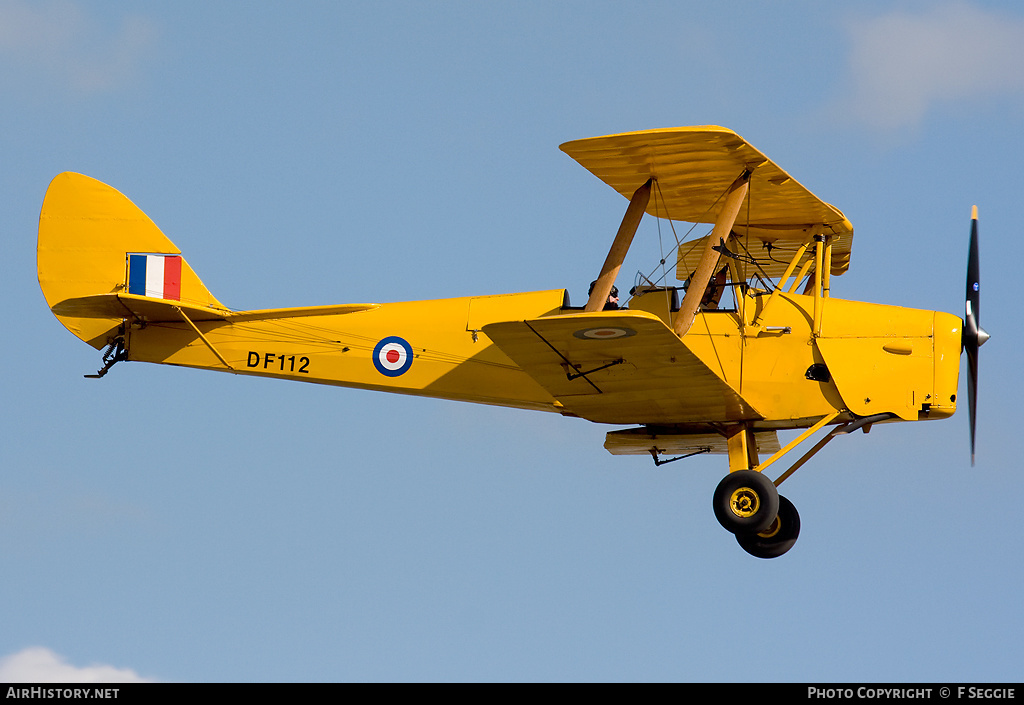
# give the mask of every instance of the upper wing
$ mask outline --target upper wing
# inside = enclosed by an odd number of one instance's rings
[[[714,223],[723,204],[722,195],[745,168],[751,170],[749,194],[733,229],[740,238],[747,236],[765,241],[787,240],[801,242],[807,239],[816,225],[832,236],[833,254],[833,274],[843,273],[848,266],[852,244],[853,226],[839,210],[821,200],[733,131],[718,126],[699,126],[626,133],[566,142],[560,148],[603,181],[628,198],[649,178],[655,178],[656,185],[646,212],[659,217],[697,223]]]
[[[801,236],[795,232],[782,233],[758,232],[752,229],[749,237],[745,236],[744,229],[738,226],[734,230],[735,235],[730,238],[726,245],[728,249],[739,256],[742,263],[756,262],[757,269],[776,281],[783,275],[796,251],[807,236],[811,235],[810,228]],[[681,243],[676,253],[676,278],[685,282],[697,268],[710,235]],[[849,268],[851,238],[848,237],[833,246],[830,274],[837,275],[844,273]],[[815,259],[815,247],[807,248],[798,263],[801,267],[806,261]],[[753,274],[753,264],[741,264],[741,272]],[[719,266],[727,261],[721,258]]]
[[[618,311],[561,315],[522,321],[511,321],[484,325],[483,332],[505,353],[552,395],[568,412],[592,421],[608,423],[675,423],[753,420],[764,418],[727,383],[715,374],[657,316],[639,311]]]

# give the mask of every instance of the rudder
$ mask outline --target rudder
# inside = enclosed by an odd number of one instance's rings
[[[60,322],[79,338],[100,350],[116,337],[125,316],[116,316],[109,305],[99,306],[94,303],[96,295],[133,293],[205,308],[227,309],[217,301],[181,256],[180,251],[138,207],[117,190],[95,179],[77,173],[65,172],[54,178],[46,193],[41,210],[37,247],[37,270],[39,283],[47,303]]]

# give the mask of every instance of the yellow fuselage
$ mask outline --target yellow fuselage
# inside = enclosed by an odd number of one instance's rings
[[[803,427],[836,410],[846,410],[860,417],[888,413],[905,420],[948,417],[955,411],[962,321],[950,314],[826,298],[820,302],[819,330],[814,330],[813,296],[780,293],[757,326],[751,326],[769,298],[754,292],[742,297],[740,311],[702,311],[681,343],[746,402],[742,409],[706,404],[706,410],[684,414],[625,404],[622,417],[608,410],[575,414],[601,422],[628,424],[675,424],[749,422],[764,428]],[[241,321],[197,321],[202,338],[185,322],[132,323],[125,338],[130,359],[520,408],[568,413],[564,402],[545,389],[488,338],[482,329],[489,323],[579,314],[579,310],[563,308],[563,290],[385,304],[350,313]],[[659,291],[634,298],[621,320],[659,318],[670,327],[669,298]],[[408,343],[412,356],[401,373],[392,375],[381,343],[393,337]],[[628,374],[627,364],[594,373],[594,377]]]

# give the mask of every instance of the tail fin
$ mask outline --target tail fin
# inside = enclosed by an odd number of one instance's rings
[[[105,347],[117,336],[126,315],[121,315],[114,300],[118,294],[137,294],[158,299],[178,301],[187,306],[228,311],[212,295],[180,255],[180,251],[139,208],[120,192],[99,181],[80,174],[65,172],[54,178],[47,191],[41,210],[37,248],[37,269],[39,283],[47,303],[60,322],[79,338],[98,349]]]

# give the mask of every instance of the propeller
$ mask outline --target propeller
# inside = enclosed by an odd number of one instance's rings
[[[972,467],[975,459],[975,443],[978,359],[978,350],[991,336],[980,327],[980,282],[978,244],[978,217],[977,206],[973,206],[966,286],[966,315],[962,334],[963,346],[968,358],[968,390],[971,460]]]

